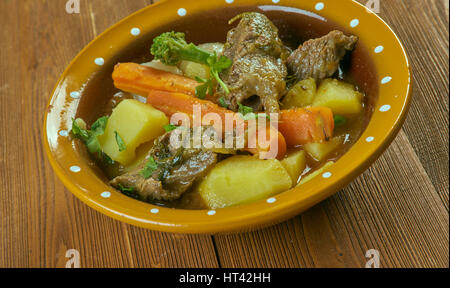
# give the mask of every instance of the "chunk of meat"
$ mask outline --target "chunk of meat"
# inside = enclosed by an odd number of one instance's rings
[[[254,12],[248,12],[240,15],[231,20],[230,24],[237,19],[242,19],[237,27],[229,31],[224,49],[224,55],[231,59],[233,63],[231,67],[222,73],[221,77],[230,89],[229,95],[220,90],[220,95],[225,97],[231,104],[230,109],[238,111],[238,103],[245,104],[245,101],[255,95],[259,96],[259,103],[253,105],[259,112],[263,108],[268,112],[279,112],[279,107],[278,100],[284,95],[286,86],[285,79],[287,75],[287,69],[284,63],[289,51],[284,46],[278,35],[278,29],[265,15]]]
[[[113,187],[120,189],[124,187],[133,189],[133,191],[141,199],[145,201],[158,200],[172,201],[180,198],[194,183],[199,178],[205,175],[210,168],[218,162],[218,154],[206,149],[184,148],[183,147],[177,148],[171,144],[171,136],[173,132],[169,132],[155,140],[155,146],[151,150],[143,163],[133,171],[117,177],[113,179],[110,183]],[[151,157],[157,162],[157,169],[153,171],[151,176],[147,178],[140,173],[145,167]]]
[[[335,30],[323,37],[306,41],[296,50],[291,54],[287,60],[287,64],[289,71],[295,75],[299,81],[312,77],[316,80],[321,80],[325,78],[330,77],[337,71],[340,62],[348,51],[353,50],[358,40],[357,36],[346,36],[343,32]]]

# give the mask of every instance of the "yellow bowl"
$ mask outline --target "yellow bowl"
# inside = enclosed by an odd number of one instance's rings
[[[398,38],[385,22],[365,7],[354,1],[346,0],[337,1],[333,0],[306,1],[288,0],[218,0],[196,1],[171,0],[162,1],[141,10],[124,19],[103,33],[81,51],[61,76],[49,102],[44,125],[44,146],[54,170],[69,190],[85,203],[100,212],[127,223],[155,230],[184,233],[217,233],[243,231],[273,224],[295,216],[330,196],[358,176],[374,162],[393,140],[400,129],[406,117],[410,102],[411,85],[410,69],[407,56]],[[246,205],[209,211],[205,210],[182,210],[158,207],[132,199],[111,188],[83,150],[67,137],[71,124],[81,105],[95,105],[90,99],[83,99],[86,83],[100,71],[112,71],[113,65],[119,61],[129,60],[123,52],[130,47],[146,47],[143,41],[162,27],[199,13],[210,13],[219,9],[224,13],[234,6],[258,6],[264,10],[285,10],[302,14],[319,19],[328,19],[361,38],[360,42],[366,47],[376,71],[378,96],[373,97],[373,114],[364,132],[354,146],[322,175],[303,185],[269,199]],[[201,15],[196,26],[202,28]]]

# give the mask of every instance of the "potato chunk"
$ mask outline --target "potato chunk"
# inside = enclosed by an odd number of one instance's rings
[[[327,169],[335,163],[333,161],[329,161],[320,168],[312,173],[307,175],[301,179],[300,183],[297,185],[299,186],[308,182],[317,176],[324,173],[326,170]]]
[[[281,161],[281,163],[284,167],[292,179],[293,185],[297,184],[299,178],[301,174],[302,174],[306,167],[306,155],[305,151],[301,150],[290,154],[286,157],[286,158]]]
[[[199,185],[197,189],[207,205],[212,209],[220,208],[248,203],[263,199],[285,191],[291,188],[292,182],[291,178],[286,170],[278,160],[263,160],[250,156],[244,156],[240,155],[229,158],[221,162],[214,167]]]
[[[309,78],[298,82],[294,87],[292,87],[282,101],[282,109],[289,109],[298,107],[302,108],[308,106],[312,104],[317,90],[316,83],[313,78]]]
[[[356,91],[354,86],[345,82],[334,79],[327,79],[323,80],[319,87],[314,100],[312,106],[324,106],[330,108],[334,114],[346,115],[357,114],[362,112],[362,100],[363,96],[361,92]]]
[[[326,141],[319,143],[310,143],[306,144],[303,146],[306,152],[317,161],[321,161],[325,159],[328,155],[337,149],[343,142],[344,138],[342,137],[334,137],[336,138],[332,138],[330,141]]]
[[[130,164],[135,157],[135,151],[138,146],[146,142],[153,140],[165,132],[164,127],[169,121],[165,114],[160,111],[155,109],[149,105],[145,104],[133,99],[128,99],[121,102],[113,111],[106,126],[105,133],[98,138],[103,150],[110,158],[124,165]],[[122,139],[126,146],[125,150],[119,152],[115,131]]]
[[[184,76],[194,79],[197,77],[199,77],[203,79],[209,79],[210,77],[210,68],[206,65],[201,64],[189,61],[182,61],[179,65],[179,67],[183,73]]]

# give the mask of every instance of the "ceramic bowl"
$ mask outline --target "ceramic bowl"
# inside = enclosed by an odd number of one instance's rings
[[[410,101],[410,69],[407,57],[400,41],[387,24],[375,14],[357,2],[348,0],[299,1],[295,0],[219,0],[197,1],[167,0],[147,7],[124,19],[107,30],[94,40],[72,61],[59,80],[49,102],[44,125],[44,146],[55,172],[69,190],[86,204],[100,212],[121,221],[149,229],[182,233],[218,233],[242,231],[254,229],[276,223],[297,215],[330,196],[361,174],[376,160],[396,136],[406,117]],[[112,72],[114,64],[127,58],[125,51],[131,47],[149,48],[148,38],[165,27],[171,27],[172,23],[181,27],[185,18],[198,16],[194,26],[200,29],[231,9],[246,6],[257,6],[264,11],[284,11],[298,13],[323,21],[332,21],[348,32],[358,36],[376,72],[369,75],[375,82],[375,95],[371,95],[373,112],[362,135],[352,148],[324,173],[302,186],[252,204],[215,210],[184,210],[159,207],[132,199],[118,192],[108,185],[99,169],[93,166],[88,156],[68,135],[73,118],[79,116],[80,106],[89,103],[86,83],[102,71],[107,74]],[[356,63],[360,70],[358,75],[365,76],[364,67]],[[207,23],[202,23],[202,15],[211,15]]]

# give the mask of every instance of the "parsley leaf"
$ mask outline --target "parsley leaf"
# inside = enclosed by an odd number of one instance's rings
[[[119,148],[119,152],[125,151],[127,149],[126,145],[124,141],[117,131],[114,131],[115,135],[116,142]]]
[[[171,124],[167,124],[169,125],[164,126],[164,128],[166,132],[170,132],[178,128],[178,126]]]
[[[338,115],[334,115],[334,123],[335,127],[340,127],[345,125],[347,121],[347,120],[344,116]]]
[[[219,97],[219,101],[218,99],[220,105],[225,108],[228,108],[229,104],[227,100],[226,101],[225,97],[221,97],[220,99]]]
[[[239,109],[238,107],[238,112],[240,113],[244,116],[245,116],[250,113],[253,113],[253,108],[247,106],[241,105],[243,104],[238,103]]]
[[[205,99],[207,94],[209,95],[213,95],[214,93],[214,87],[213,83],[209,78],[208,80],[200,78],[198,76],[194,79],[198,82],[203,84],[196,87],[195,92],[196,96],[201,99]]]
[[[150,178],[153,174],[158,168],[158,164],[154,159],[153,157],[150,157],[144,168],[140,171],[140,175],[146,179]]]

